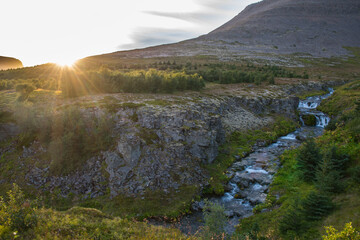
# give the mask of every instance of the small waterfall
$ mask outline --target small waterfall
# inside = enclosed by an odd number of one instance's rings
[[[330,120],[330,118],[324,114],[322,115],[315,115],[316,119],[316,125],[317,127],[321,127],[323,128],[327,126]]]
[[[225,193],[221,200],[224,202],[228,202],[233,200],[235,196],[240,190],[237,184],[230,181],[229,183],[232,187],[231,191],[229,192],[225,192]]]
[[[316,120],[316,127],[320,127],[323,128],[327,126],[330,120],[330,118],[325,114],[319,111],[314,110],[320,105],[320,103],[322,100],[327,98],[333,94],[334,90],[331,88],[329,88],[329,93],[325,95],[321,96],[309,97],[307,99],[299,101],[298,109],[300,113],[300,121],[303,127],[304,126],[305,126],[302,116],[308,115],[312,115],[315,116]]]
[[[317,108],[319,104],[318,102],[310,101],[300,101],[299,104],[298,108],[299,106],[299,108],[308,109],[313,109]]]

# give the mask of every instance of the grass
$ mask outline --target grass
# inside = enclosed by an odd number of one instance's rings
[[[25,232],[19,232],[15,234],[16,237],[22,239],[95,239],[193,239],[182,234],[178,229],[174,229],[151,225],[143,222],[137,222],[132,220],[124,219],[117,217],[111,217],[96,209],[77,207],[75,207],[63,212],[43,208],[35,210],[38,221],[37,226]]]
[[[164,218],[170,220],[174,220],[182,215],[190,212],[190,206],[193,200],[198,197],[199,191],[198,186],[182,186],[176,191],[172,189],[170,193],[165,193],[162,191],[147,191],[144,196],[134,197],[128,197],[121,195],[119,195],[110,200],[109,198],[96,200],[102,204],[103,211],[115,216],[134,217],[138,219],[151,218]],[[90,200],[87,204],[91,204]]]
[[[324,95],[328,93],[328,92],[324,90],[319,90],[321,91],[315,91],[307,92],[303,94],[299,95],[298,96],[300,100],[304,100],[309,97],[318,96]]]

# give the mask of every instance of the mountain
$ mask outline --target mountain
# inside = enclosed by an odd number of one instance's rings
[[[0,70],[4,70],[9,69],[19,68],[23,67],[23,65],[21,61],[15,58],[0,56]]]
[[[273,52],[289,54],[297,52],[306,53],[316,56],[325,56],[340,55],[344,53],[343,46],[355,46],[360,47],[360,1],[356,0],[346,0],[342,1],[334,0],[266,0],[251,5],[230,21],[199,39],[220,40],[228,42],[236,42],[259,49],[274,48]]]
[[[259,58],[267,58],[282,55],[297,55],[319,57],[326,57],[347,55],[348,51],[344,47],[349,46],[360,47],[360,0],[263,0],[263,1],[250,5],[233,19],[211,32],[200,37],[182,42],[128,51],[122,51],[100,56],[113,59],[119,57],[156,57],[179,56],[210,55],[217,56],[220,60],[235,59],[247,56],[255,56]]]

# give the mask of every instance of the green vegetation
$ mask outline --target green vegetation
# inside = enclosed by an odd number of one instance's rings
[[[222,206],[218,204],[207,201],[205,201],[205,205],[203,211],[205,223],[205,228],[203,232],[205,232],[203,234],[205,239],[224,239],[225,236],[224,229],[226,225],[228,220],[225,214],[225,208]]]
[[[26,200],[23,193],[16,184],[8,193],[7,200],[0,199],[0,238],[3,239],[100,239],[192,239],[183,235],[179,230],[170,228],[156,227],[151,225],[117,217],[112,217],[105,214],[98,210],[90,208],[75,207],[63,212],[56,211],[51,209],[40,208],[36,206],[36,201],[32,201]]]
[[[328,91],[322,90],[318,91],[315,91],[307,92],[303,94],[299,95],[298,96],[300,100],[304,100],[309,97],[318,96],[324,95],[328,93]]]
[[[281,157],[282,168],[277,173],[271,186],[267,202],[256,208],[255,215],[249,218],[241,220],[240,224],[237,230],[238,235],[249,235],[253,230],[254,225],[259,226],[256,237],[288,239],[315,239],[326,233],[323,226],[333,226],[338,228],[344,226],[348,222],[352,222],[356,228],[360,228],[359,216],[360,204],[359,197],[360,191],[358,181],[358,169],[360,165],[360,142],[357,122],[360,118],[360,113],[357,103],[359,96],[356,86],[360,81],[350,83],[339,88],[334,95],[322,103],[322,109],[333,115],[335,123],[332,127],[328,128],[324,135],[314,140],[308,140],[298,149],[286,151]],[[327,239],[342,239],[332,227]],[[272,211],[262,212],[258,211],[265,208]],[[279,196],[278,200],[272,197]],[[354,100],[349,102],[349,98]],[[336,98],[339,102],[334,101]]]
[[[326,237],[325,235],[321,238],[324,240],[349,240],[347,239],[355,240],[359,240],[360,238],[360,232],[356,230],[356,229],[352,227],[352,223],[350,222],[348,223],[347,223],[342,231],[338,231],[333,227],[332,226],[326,227]]]
[[[303,120],[305,125],[308,126],[316,126],[316,117],[313,115],[303,115],[302,118]]]
[[[17,105],[14,115],[14,118],[20,128],[21,132],[17,139],[18,148],[27,147],[36,140],[41,144],[48,149],[47,153],[41,158],[46,159],[52,159],[50,165],[51,173],[59,175],[66,174],[78,169],[90,157],[103,150],[107,150],[113,144],[112,135],[112,131],[114,123],[111,117],[104,114],[99,117],[92,113],[86,117],[78,108],[70,107],[58,112],[50,111],[42,111],[33,107],[25,105]]]
[[[208,69],[200,71],[200,75],[204,78],[205,81],[212,82],[217,82],[222,84],[237,83],[250,83],[261,84],[262,82],[266,82],[271,84],[275,84],[275,77],[292,78],[299,78],[308,79],[309,75],[305,72],[301,75],[297,74],[293,71],[289,71],[284,68],[276,66],[267,66],[269,65],[261,66],[256,66],[251,64],[247,64],[246,66],[239,67],[232,65],[212,64],[214,65],[210,65]]]
[[[201,76],[197,74],[187,74],[184,72],[174,72],[158,71],[154,69],[146,70],[134,70],[125,72],[119,71],[111,71],[108,69],[103,68],[98,71],[81,72],[82,74],[77,73],[75,69],[66,69],[62,76],[61,83],[61,88],[65,96],[71,97],[94,93],[114,93],[118,92],[141,93],[171,93],[175,91],[194,90],[198,91],[205,86],[204,82]]]
[[[247,132],[235,132],[231,134],[224,145],[220,148],[220,152],[218,156],[213,163],[203,166],[209,173],[211,177],[210,180],[210,186],[206,189],[204,191],[205,194],[213,194],[222,195],[224,192],[224,184],[226,184],[228,180],[225,174],[225,172],[231,165],[235,160],[235,156],[243,157],[251,151],[254,144],[260,141],[269,144],[276,140],[278,137],[283,136],[295,130],[297,125],[292,120],[279,116],[275,118],[275,123],[272,125],[264,128],[260,130],[251,130]]]
[[[91,199],[82,203],[81,206],[88,207],[95,207],[114,216],[133,217],[140,220],[151,217],[170,220],[175,220],[179,217],[190,212],[190,206],[193,200],[198,196],[199,190],[198,186],[181,186],[177,191],[173,190],[168,193],[161,191],[147,191],[144,196],[132,197],[128,197],[123,195],[119,195],[109,200],[109,195],[95,199]]]

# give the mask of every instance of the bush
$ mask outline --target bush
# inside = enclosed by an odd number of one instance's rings
[[[356,229],[352,227],[352,223],[350,222],[351,223],[347,223],[342,231],[338,231],[333,227],[332,226],[326,227],[326,235],[322,236],[322,239],[325,240],[360,240],[360,232],[356,230]]]
[[[15,184],[13,184],[13,189],[7,192],[8,198],[6,202],[1,196],[0,199],[0,239],[6,239],[13,238],[17,232],[22,233],[26,231],[31,228],[35,227],[37,223],[37,217],[35,213],[35,209],[30,202],[26,200],[23,193],[19,187]]]
[[[224,229],[227,223],[227,218],[224,212],[225,211],[224,207],[218,204],[207,201],[206,200],[205,205],[205,206],[203,210],[204,217],[206,230],[205,231],[207,235],[207,238],[215,239],[220,236],[223,235]]]
[[[21,95],[18,97],[18,101],[23,101],[27,100],[27,99],[31,92],[32,92],[36,89],[34,85],[27,83],[23,83],[25,84],[17,84],[15,90]]]

